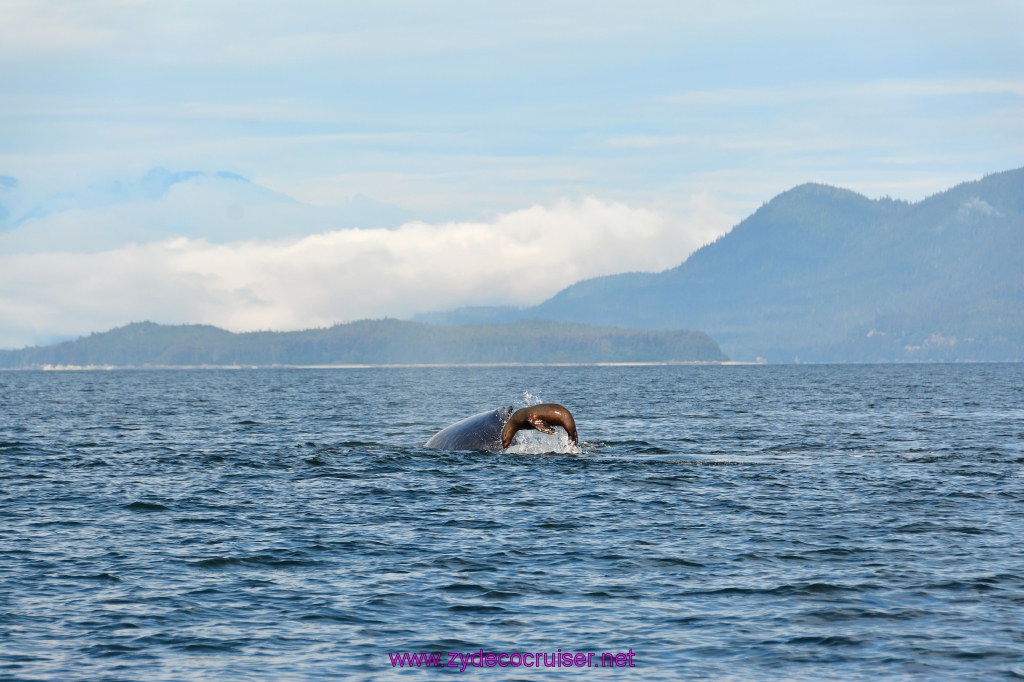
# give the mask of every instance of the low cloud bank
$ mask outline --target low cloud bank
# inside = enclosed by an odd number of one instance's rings
[[[733,219],[716,208],[707,196],[694,197],[689,214],[670,219],[656,212],[592,198],[506,213],[489,222],[407,223],[396,229],[353,229],[330,231],[287,240],[250,240],[217,244],[184,236],[155,243],[127,245],[92,253],[50,251],[0,256],[0,348],[46,343],[139,320],[167,323],[209,323],[234,331],[299,329],[370,317],[398,317],[467,305],[536,304],[580,279],[628,271],[656,271],[677,265],[692,251],[727,231]]]

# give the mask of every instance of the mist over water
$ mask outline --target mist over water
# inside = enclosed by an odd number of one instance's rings
[[[407,679],[411,673],[393,668],[387,652],[634,652],[631,679],[1012,679],[1023,675],[1024,537],[1024,364],[995,365],[402,368],[322,370],[0,372],[0,677],[7,679]],[[558,401],[574,413],[581,443],[533,432],[502,454],[432,451],[421,446],[437,430],[486,408]],[[547,671],[504,668],[498,676],[528,679]]]

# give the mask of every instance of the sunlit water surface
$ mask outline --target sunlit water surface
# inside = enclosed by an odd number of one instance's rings
[[[422,679],[448,673],[493,679],[536,679],[549,673],[608,677],[609,670],[531,667],[410,672],[393,667],[388,652],[628,652],[635,663],[612,676],[633,679],[1024,679],[1024,365],[902,366],[760,366],[401,368],[309,370],[0,372],[0,678],[80,680]],[[537,433],[505,454],[431,451],[421,446],[438,429],[485,408],[542,401],[561,402],[575,413],[581,446]]]

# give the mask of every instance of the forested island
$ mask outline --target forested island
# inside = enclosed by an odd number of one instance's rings
[[[685,330],[646,331],[543,320],[523,320],[512,323],[445,326],[389,319],[353,321],[327,328],[287,332],[266,331],[235,333],[207,325],[164,325],[142,321],[51,346],[0,351],[0,368],[15,369],[68,367],[301,366],[417,364],[488,364],[678,362],[721,362],[729,359],[706,333]]]

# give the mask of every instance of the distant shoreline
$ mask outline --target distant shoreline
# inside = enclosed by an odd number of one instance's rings
[[[284,364],[270,365],[147,365],[141,366],[123,365],[71,365],[20,367],[0,367],[0,372],[87,372],[110,371],[221,371],[288,370],[345,370],[368,369],[432,369],[455,368],[507,368],[524,367],[528,368],[559,367],[653,367],[684,366],[797,366],[840,365],[847,366],[928,365],[991,364],[1022,364],[1018,361],[991,361],[985,360],[937,361],[861,362],[805,362],[773,363],[730,360],[723,361],[590,362],[526,363],[509,362],[505,363],[406,363],[295,365]]]
[[[722,365],[756,365],[764,363],[733,361],[638,361],[636,362],[580,362],[534,363],[505,362],[497,363],[394,363],[368,364],[326,364],[310,365],[288,364],[260,365],[68,365],[49,365],[30,367],[0,368],[1,371],[62,372],[136,370],[247,370],[288,369],[364,369],[387,368],[393,369],[414,368],[452,368],[553,367],[616,367]]]

